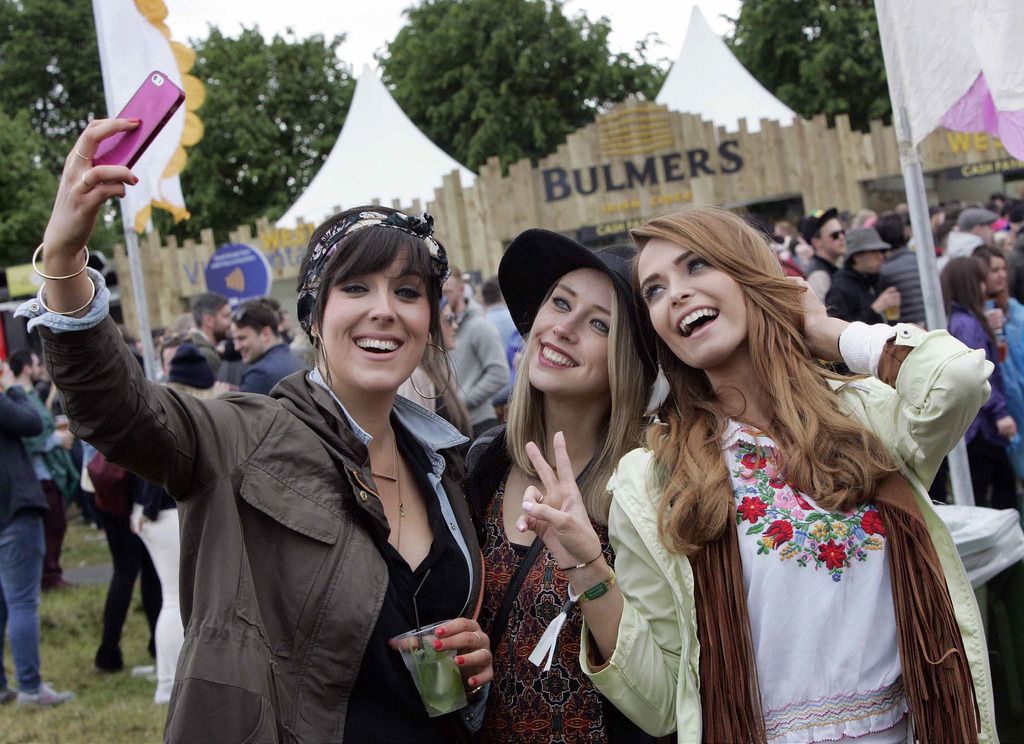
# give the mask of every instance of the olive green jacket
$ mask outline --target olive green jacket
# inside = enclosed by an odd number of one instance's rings
[[[387,567],[373,540],[385,538],[389,528],[370,473],[367,449],[329,391],[299,372],[283,380],[269,396],[240,394],[205,401],[147,382],[109,317],[87,330],[57,333],[41,328],[50,375],[61,391],[73,431],[115,462],[164,487],[177,501],[181,519],[181,608],[186,630],[165,730],[165,740],[179,742],[311,742],[342,741],[350,695],[388,585]],[[435,416],[399,398],[394,414],[423,445],[434,470],[426,475],[435,488],[447,524],[465,556],[471,587],[461,614],[473,615],[481,593],[482,562],[470,516],[446,450],[466,439]]]

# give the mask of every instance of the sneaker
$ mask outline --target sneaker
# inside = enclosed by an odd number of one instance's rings
[[[17,692],[17,706],[24,706],[31,705],[42,707],[54,706],[74,699],[75,695],[71,692],[61,692],[55,691],[48,683],[43,683],[40,687],[38,692],[34,693]]]
[[[17,693],[9,688],[7,687],[2,688],[4,689],[0,689],[0,705],[6,704],[12,702],[17,697]]]

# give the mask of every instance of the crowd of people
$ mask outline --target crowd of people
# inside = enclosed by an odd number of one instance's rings
[[[985,204],[948,203],[931,208],[931,221],[948,331],[972,349],[982,349],[995,368],[990,379],[992,394],[965,435],[976,504],[993,507],[1020,509],[1016,483],[1024,474],[1024,449],[1019,441],[1017,421],[1024,417],[1024,318],[1021,314],[1024,291],[1024,201],[994,192]],[[755,219],[791,275],[804,276],[833,317],[868,323],[911,323],[927,328],[920,275],[908,213],[901,207],[880,215],[867,209],[852,215],[832,207],[804,217],[795,225],[787,220],[770,223]],[[929,493],[935,500],[948,501],[947,468],[944,462]]]
[[[12,365],[4,368],[3,454],[19,467],[0,495],[0,627],[8,626],[19,691],[0,686],[5,697],[44,706],[72,699],[39,682],[37,615],[50,501],[63,502],[61,457],[106,533],[114,565],[95,666],[111,673],[121,670],[120,633],[138,574],[156,659],[156,703],[170,703],[164,736],[171,741],[647,742],[671,734],[679,741],[994,742],[995,720],[982,619],[953,542],[927,491],[944,478],[943,457],[966,437],[979,503],[1014,509],[1017,382],[1023,261],[1022,205],[946,206],[934,212],[949,329],[927,329],[912,236],[904,212],[847,214],[834,209],[775,224],[710,207],[691,207],[647,221],[627,244],[594,251],[557,232],[527,229],[509,244],[496,276],[473,285],[434,236],[432,219],[378,206],[356,207],[328,218],[312,235],[298,280],[296,331],[272,297],[240,303],[206,293],[158,343],[163,380],[152,383],[112,320],[103,276],[82,265],[83,248],[103,202],[135,183],[128,168],[91,165],[100,142],[134,123],[109,119],[90,124],[69,159],[42,249],[40,295],[18,311],[40,337],[46,372],[31,355],[26,365],[51,378],[71,430],[59,429]],[[73,433],[87,441],[80,468],[73,461]],[[33,568],[8,563],[32,550]]]

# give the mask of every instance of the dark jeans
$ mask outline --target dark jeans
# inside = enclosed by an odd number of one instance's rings
[[[95,667],[107,671],[118,671],[124,666],[120,645],[122,630],[130,605],[136,577],[141,573],[141,588],[142,602],[150,630],[149,651],[155,657],[155,646],[153,637],[162,602],[160,582],[148,553],[139,537],[131,531],[128,517],[115,516],[99,511],[100,522],[106,534],[113,563],[113,573],[108,589],[104,610],[102,641],[95,658]]]
[[[39,621],[40,577],[44,552],[44,541],[42,519],[36,510],[21,510],[0,532],[0,690],[8,687],[3,658],[3,640],[5,628],[8,635],[18,689],[27,693],[38,692],[41,681],[40,676]]]
[[[988,442],[979,433],[967,446],[967,450],[976,505],[999,509],[1017,509],[1015,475],[1004,447]]]
[[[58,586],[63,582],[63,578],[60,560],[64,539],[67,527],[66,512],[63,498],[55,483],[51,480],[39,481],[47,500],[48,509],[43,518],[45,541],[45,556],[43,562],[42,587],[46,589]]]

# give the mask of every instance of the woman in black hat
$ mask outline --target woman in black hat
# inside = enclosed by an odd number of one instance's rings
[[[637,313],[629,283],[630,248],[596,253],[557,233],[532,228],[518,236],[509,247],[498,270],[501,289],[519,331],[527,339],[512,394],[507,424],[478,439],[470,453],[467,489],[485,555],[485,598],[480,620],[493,642],[495,675],[479,740],[487,742],[585,742],[622,741],[624,726],[643,737],[584,677],[577,660],[582,615],[571,609],[562,627],[553,623],[562,611],[573,566],[558,565],[537,536],[515,530],[527,486],[540,484],[526,451],[535,444],[549,454],[557,432],[568,442],[569,457],[592,522],[603,540],[603,554],[612,561],[607,539],[608,494],[605,485],[619,458],[641,441],[644,403],[655,372],[638,334]]]

